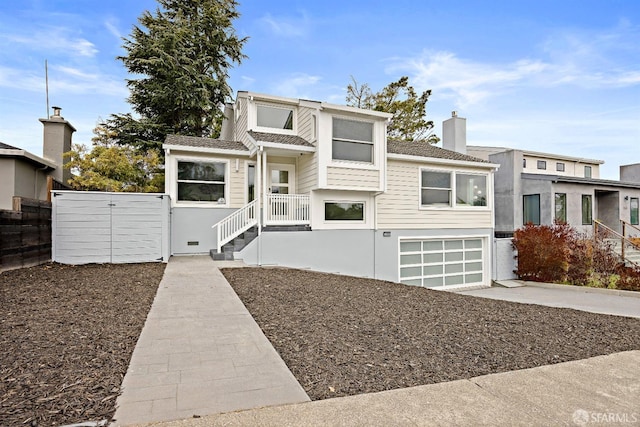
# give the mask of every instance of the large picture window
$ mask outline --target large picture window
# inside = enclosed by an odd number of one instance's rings
[[[226,169],[226,163],[221,162],[178,161],[177,181],[178,187],[177,197],[179,201],[214,202],[224,203],[225,199]]]
[[[638,198],[630,198],[630,223],[633,225],[639,225],[640,216],[639,213],[640,208],[639,203],[640,199]]]
[[[592,195],[582,195],[582,225],[588,225],[592,224]]]
[[[567,212],[566,193],[555,193],[555,220],[566,223],[567,219]]]
[[[540,194],[535,194],[531,195],[523,195],[523,224],[529,224],[540,225]]]
[[[261,105],[257,105],[257,126],[267,128],[282,130],[293,130],[294,113],[293,109],[276,107]]]
[[[332,131],[332,159],[369,163],[373,163],[373,124],[369,122],[364,122],[337,118],[333,118]]]
[[[325,221],[364,221],[364,202],[325,202]]]
[[[456,174],[456,205],[477,206],[487,206],[486,187],[486,176],[482,175],[460,174]]]

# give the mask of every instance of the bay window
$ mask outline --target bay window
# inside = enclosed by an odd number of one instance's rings
[[[334,117],[332,121],[332,159],[368,163],[373,163],[373,123],[337,118]]]

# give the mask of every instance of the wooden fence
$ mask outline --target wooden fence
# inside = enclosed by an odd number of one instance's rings
[[[51,203],[44,201],[15,197],[13,197],[13,210],[0,210],[0,271],[40,264],[51,260],[52,235],[51,231]]]

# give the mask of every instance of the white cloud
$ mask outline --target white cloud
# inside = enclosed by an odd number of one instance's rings
[[[25,46],[34,51],[66,53],[74,56],[85,57],[94,57],[99,51],[93,43],[81,37],[77,37],[70,34],[72,30],[60,27],[51,27],[44,30],[37,31],[32,34],[27,35],[21,34],[0,34],[0,37],[4,38],[12,43]]]
[[[294,73],[280,82],[274,85],[272,92],[281,96],[296,98],[303,98],[310,99],[313,87],[321,80],[321,76],[316,76],[303,73]]]
[[[304,12],[302,12],[300,17],[291,18],[289,17],[274,17],[268,13],[258,20],[273,33],[276,35],[284,37],[301,37],[306,35],[311,25],[308,15]]]
[[[116,18],[110,17],[105,20],[104,25],[107,30],[115,37],[119,39],[120,39],[124,36],[122,34],[117,27],[118,21]]]

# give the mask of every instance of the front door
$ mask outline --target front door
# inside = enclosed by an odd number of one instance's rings
[[[268,166],[268,194],[267,199],[270,206],[267,208],[268,216],[267,221],[273,223],[287,223],[291,218],[292,212],[290,212],[293,207],[289,199],[288,195],[295,193],[295,166],[284,164],[272,164]]]

